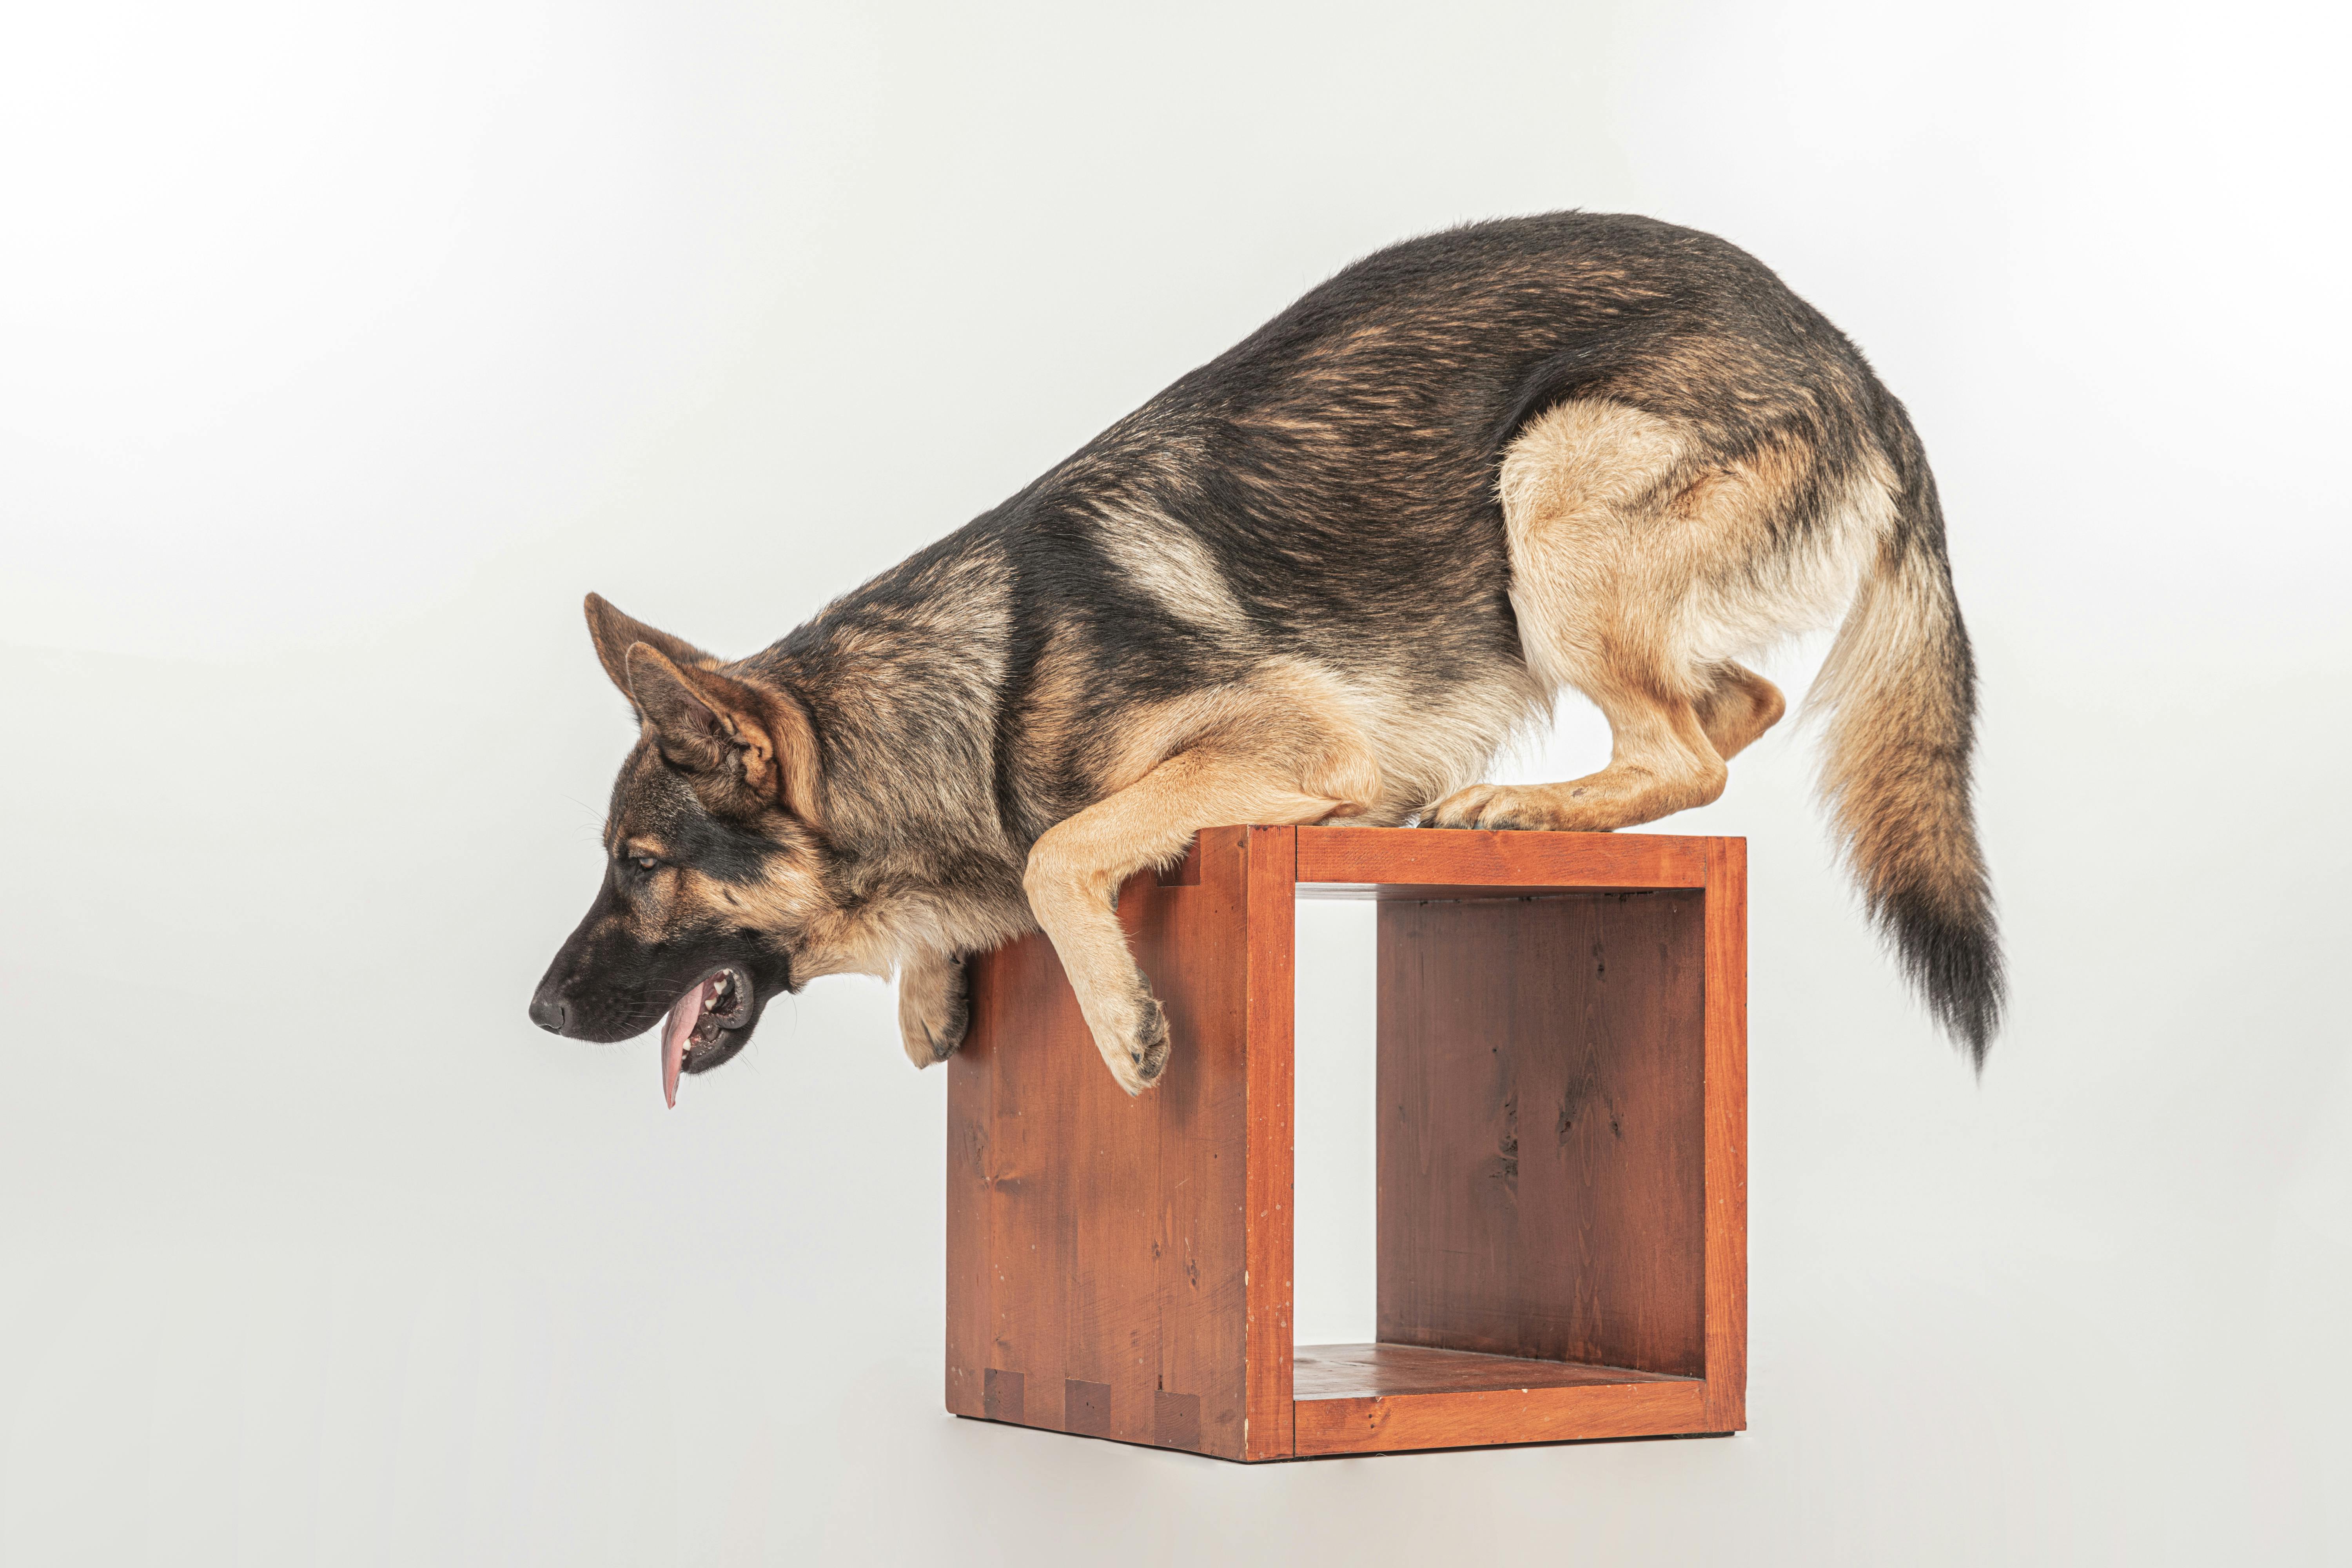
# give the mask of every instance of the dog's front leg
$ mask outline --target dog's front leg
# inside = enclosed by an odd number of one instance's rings
[[[901,961],[898,977],[898,1015],[904,1049],[919,1069],[943,1061],[961,1046],[970,1022],[966,964],[961,957],[941,951],[922,949]]]
[[[1342,799],[1307,793],[1297,787],[1297,771],[1260,757],[1195,749],[1164,761],[1141,780],[1059,824],[1037,839],[1028,860],[1024,882],[1037,921],[1053,942],[1098,1049],[1118,1084],[1132,1096],[1155,1083],[1165,1068],[1170,1047],[1162,1009],[1133,960],[1112,902],[1125,879],[1149,866],[1172,864],[1201,827],[1232,823],[1286,824],[1318,821],[1354,807]]]

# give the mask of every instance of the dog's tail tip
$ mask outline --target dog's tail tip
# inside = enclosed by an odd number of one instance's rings
[[[1999,1034],[2007,1006],[2007,986],[2000,948],[1987,891],[1979,883],[1957,909],[1947,896],[1923,889],[1899,891],[1874,900],[1874,916],[1894,948],[1904,971],[1926,1004],[1936,1023],[1981,1077],[1991,1043]]]

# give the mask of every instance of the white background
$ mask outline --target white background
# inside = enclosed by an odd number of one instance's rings
[[[2348,686],[2341,8],[1769,4],[980,8],[412,4],[14,6],[0,36],[0,1560],[11,1563],[2302,1563],[2352,1558],[2342,1331],[2352,1286],[2352,1092],[2343,997]],[[2015,966],[2015,1019],[1980,1085],[1928,1031],[1857,919],[1807,801],[1809,742],[1778,734],[1738,763],[1725,801],[1673,826],[1750,836],[1753,858],[1752,1430],[1740,1437],[1243,1467],[950,1419],[940,1412],[942,1077],[907,1068],[883,984],[835,979],[773,1009],[749,1055],[661,1110],[653,1049],[560,1042],[525,1022],[528,991],[593,891],[598,814],[629,731],[579,622],[583,591],[734,655],[995,501],[1356,254],[1454,220],[1572,205],[1650,212],[1746,245],[1854,336],[1912,408],[1943,479],[1958,584],[1984,668],[1983,816]],[[1301,1331],[1361,1334],[1369,1281],[1363,932],[1344,908],[1305,931],[1327,979],[1302,1017]],[[1582,772],[1606,742],[1582,708],[1513,777]],[[1818,647],[1770,667],[1801,687]]]

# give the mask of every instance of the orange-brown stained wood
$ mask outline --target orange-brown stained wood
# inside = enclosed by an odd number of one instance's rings
[[[1745,851],[1738,839],[1237,826],[1203,831],[1181,866],[1122,889],[1120,920],[1167,1012],[1177,1054],[1159,1088],[1130,1100],[1104,1072],[1048,942],[1035,936],[973,962],[971,1032],[950,1072],[948,1405],[956,1413],[1244,1458],[1735,1430],[1745,1424]],[[1381,910],[1381,1319],[1383,1345],[1293,1350],[1291,1336],[1294,880],[1375,884]],[[1560,890],[1644,888],[1634,896]]]
[[[946,1251],[946,1407],[954,1414],[975,1417],[985,1415],[985,1374],[992,1364],[994,1258],[992,1190],[994,1178],[993,1119],[993,1050],[1018,1026],[1003,1016],[1008,982],[1019,981],[1004,964],[974,961],[969,971],[971,1012],[965,1047],[948,1061]]]
[[[1707,839],[1710,878],[1706,898],[1706,1047],[1705,1092],[1707,1425],[1710,1431],[1744,1429],[1747,1353],[1747,844],[1741,837]]]
[[[1153,979],[1180,1051],[1158,1088],[1130,1100],[1104,1070],[1049,942],[1034,935],[972,961],[972,1026],[950,1068],[949,1408],[963,1414],[1243,1458],[1250,1393],[1248,1081],[1244,1038],[1249,1021],[1249,855],[1244,829],[1202,834],[1197,882],[1169,887],[1145,873],[1121,889],[1119,914],[1141,968]],[[1287,1293],[1279,1303],[1284,1396],[1287,1403]],[[992,1372],[1001,1392],[1017,1374],[1022,1399],[987,1401]],[[1286,952],[1265,983],[1288,984]]]
[[[1296,1397],[1302,1403],[1320,1400],[1607,1384],[1678,1381],[1671,1374],[1645,1373],[1636,1370],[1384,1343],[1297,1346],[1294,1364]]]
[[[1148,1174],[1159,1219],[1151,1247],[1159,1347],[1152,1393],[1152,1442],[1232,1458],[1243,1458],[1247,1404],[1246,1194],[1247,850],[1245,829],[1220,827],[1200,835],[1201,871],[1197,884],[1161,889],[1149,872],[1129,881],[1119,902],[1139,963],[1160,997],[1177,1052],[1158,1087],[1129,1100],[1084,1048],[1073,1067],[1119,1103],[1120,1125],[1157,1124],[1159,1153]],[[1104,1324],[1097,1331],[1133,1336],[1137,1326]],[[1196,1418],[1184,1402],[1197,1397]]]
[[[1697,1376],[1706,1372],[1703,1131],[1703,899],[1688,892],[1571,894],[1527,900],[1381,904],[1379,921],[1378,1337],[1382,1341]]]
[[[1293,1450],[1293,1295],[1295,1153],[1295,828],[1252,826],[1246,839],[1247,1040],[1247,1198],[1246,1285],[1249,1349],[1245,1457],[1254,1459],[1289,1457]]]
[[[1297,1413],[1296,1454],[1299,1457],[1633,1436],[1706,1433],[1705,1388],[1695,1380],[1481,1392],[1432,1393],[1397,1396],[1300,1401]]]
[[[1455,885],[1484,888],[1505,886],[1528,889],[1696,888],[1706,883],[1708,838],[1667,835],[1329,827],[1297,828],[1297,877],[1301,883]]]

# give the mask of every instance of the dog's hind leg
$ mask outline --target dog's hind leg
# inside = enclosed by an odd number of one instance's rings
[[[1361,811],[1372,790],[1343,787],[1374,778],[1367,752],[1356,764],[1300,766],[1295,745],[1272,753],[1263,748],[1230,749],[1213,743],[1188,749],[1160,763],[1139,780],[1055,826],[1035,841],[1024,878],[1033,910],[1056,950],[1098,1049],[1115,1079],[1131,1096],[1152,1085],[1163,1072],[1170,1050],[1164,1015],[1132,958],[1112,901],[1125,879],[1148,867],[1173,863],[1202,827],[1235,823],[1271,825],[1309,823]]]
[[[1712,749],[1726,763],[1773,726],[1786,713],[1786,699],[1777,686],[1760,675],[1727,659],[1708,669],[1708,686],[1694,706],[1701,727]]]
[[[1780,718],[1786,702],[1771,683],[1724,658],[1724,644],[1767,639],[1801,622],[1817,578],[1837,575],[1833,549],[1822,567],[1779,554],[1765,513],[1810,454],[1794,448],[1742,463],[1712,459],[1699,435],[1674,422],[1621,404],[1570,403],[1535,420],[1506,453],[1499,486],[1512,559],[1511,596],[1529,668],[1548,689],[1572,685],[1599,705],[1612,729],[1612,759],[1601,773],[1559,784],[1471,786],[1441,801],[1423,817],[1433,826],[1603,831],[1640,824],[1717,800],[1727,782],[1726,762]]]
[[[1693,699],[1655,680],[1655,671],[1636,667],[1590,670],[1576,684],[1600,706],[1612,731],[1612,760],[1601,772],[1565,783],[1524,785],[1480,784],[1458,792],[1435,806],[1427,820],[1441,827],[1605,831],[1639,824],[1710,803],[1720,795],[1727,777],[1725,763],[1707,739]]]

